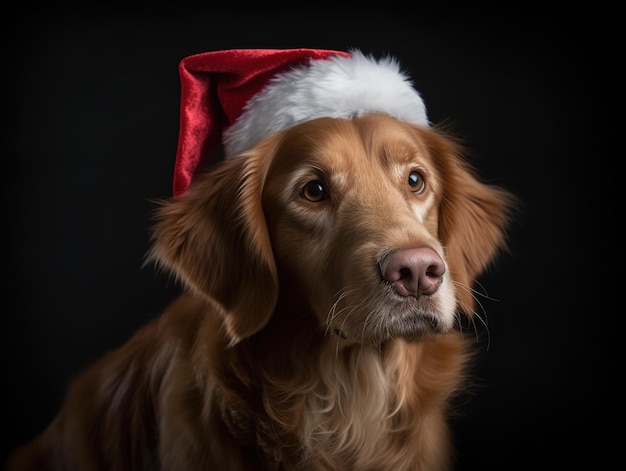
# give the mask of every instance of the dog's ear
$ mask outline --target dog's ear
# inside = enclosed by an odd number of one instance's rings
[[[457,284],[457,297],[459,308],[471,315],[474,309],[474,299],[471,291],[477,278],[493,260],[498,253],[507,249],[506,238],[506,231],[515,202],[515,197],[509,192],[499,187],[485,184],[479,180],[474,169],[467,161],[463,154],[462,146],[447,132],[441,129],[435,129],[426,140],[443,180],[439,219],[439,236],[444,246],[451,276]]]
[[[246,154],[231,160],[221,162],[204,174],[198,174],[186,193],[176,200],[162,202],[156,213],[156,222],[153,232],[153,244],[147,258],[174,274],[195,292],[215,300],[224,308],[226,328],[233,344],[255,333],[266,324],[275,306],[278,290],[277,272],[261,203],[261,193],[274,141],[270,139]]]

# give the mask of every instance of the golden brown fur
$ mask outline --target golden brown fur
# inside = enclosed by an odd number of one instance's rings
[[[450,399],[463,385],[470,350],[454,325],[461,310],[471,317],[474,305],[471,293],[472,283],[502,247],[510,199],[506,192],[479,182],[451,139],[438,130],[416,127],[385,116],[372,115],[352,120],[322,118],[270,136],[244,156],[223,162],[198,177],[181,199],[163,203],[158,210],[150,259],[176,275],[189,289],[158,318],[86,371],[70,388],[65,406],[46,431],[14,456],[10,469],[101,470],[262,470],[440,470],[450,468],[452,455],[446,422]],[[445,272],[434,292],[419,296],[409,296],[382,275],[393,252],[416,247],[445,260]],[[408,186],[407,177],[414,170],[427,182],[422,192]],[[316,202],[316,186],[310,194],[302,190],[311,182],[319,181],[327,192]]]

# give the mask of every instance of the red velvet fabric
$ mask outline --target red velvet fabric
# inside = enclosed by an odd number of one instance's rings
[[[179,67],[181,86],[180,128],[173,182],[173,191],[175,198],[186,191],[194,175],[222,145],[222,132],[238,118],[248,100],[262,89],[274,75],[292,67],[304,64],[311,60],[324,59],[336,54],[350,56],[346,52],[300,48],[302,49],[237,49],[207,52],[190,56],[181,60]]]

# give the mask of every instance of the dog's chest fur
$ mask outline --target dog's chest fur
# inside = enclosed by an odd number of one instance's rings
[[[380,347],[356,345],[340,349],[331,337],[295,341],[285,348],[298,349],[301,355],[284,355],[281,362],[275,355],[259,355],[261,345],[270,339],[254,339],[252,346],[240,344],[236,362],[242,362],[250,352],[257,352],[242,382],[233,382],[232,376],[220,380],[216,397],[221,416],[231,434],[244,446],[258,449],[269,469],[400,469],[415,456],[425,460],[431,453],[415,453],[415,447],[430,442],[421,435],[431,435],[433,443],[441,443],[446,433],[446,405],[450,396],[457,387],[463,361],[449,362],[450,357],[463,351],[463,344],[454,335],[420,343],[409,343],[397,340]],[[439,449],[437,455],[446,455],[446,450]],[[448,384],[441,384],[441,378],[448,378]],[[398,468],[389,468],[396,461]],[[429,349],[428,355],[423,354],[423,349]]]

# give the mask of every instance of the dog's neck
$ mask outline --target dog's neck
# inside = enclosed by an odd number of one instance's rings
[[[223,381],[228,396],[240,395],[240,401],[222,401],[222,416],[235,436],[252,425],[256,432],[241,437],[242,441],[256,440],[255,445],[262,447],[269,465],[297,455],[317,459],[313,456],[344,457],[359,454],[365,459],[374,460],[378,441],[385,438],[385,443],[402,440],[403,434],[414,433],[416,421],[420,422],[422,413],[434,410],[437,418],[445,400],[457,385],[452,382],[444,390],[428,382],[445,375],[445,371],[433,374],[440,366],[431,363],[436,356],[422,354],[425,348],[439,350],[445,355],[447,350],[459,348],[442,337],[430,339],[420,343],[394,339],[383,345],[346,344],[340,336],[326,330],[311,311],[298,310],[278,310],[264,329],[234,347],[232,359],[247,369],[247,384],[233,384],[232,376]],[[244,411],[232,404],[254,404]],[[278,442],[279,448],[262,445]],[[325,466],[336,466],[338,462],[329,462]],[[434,396],[431,391],[445,391]]]

